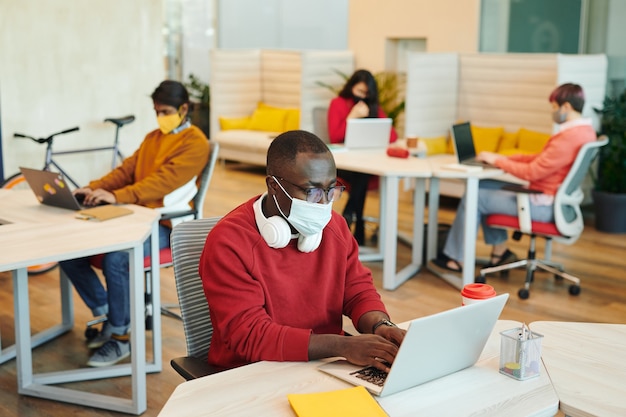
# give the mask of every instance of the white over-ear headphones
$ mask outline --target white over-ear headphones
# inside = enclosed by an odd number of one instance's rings
[[[290,227],[287,221],[280,216],[274,216],[266,218],[262,210],[262,201],[268,195],[267,192],[253,203],[253,209],[257,226],[261,235],[270,247],[278,249],[286,247],[292,236]],[[311,252],[318,248],[322,237],[322,232],[308,237],[300,235],[298,239],[298,247],[299,251],[307,253]]]

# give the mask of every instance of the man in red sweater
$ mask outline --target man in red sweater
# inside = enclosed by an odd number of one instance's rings
[[[267,152],[267,192],[244,203],[229,213],[216,225],[208,236],[199,267],[214,329],[208,359],[210,364],[223,367],[232,367],[257,361],[304,361],[340,355],[356,365],[371,365],[388,372],[388,363],[392,363],[405,332],[390,322],[385,308],[373,284],[371,273],[358,259],[358,247],[342,216],[332,210],[332,203],[342,195],[343,187],[337,180],[334,159],[326,145],[314,134],[303,131],[288,131],[274,139]],[[349,337],[342,332],[342,314],[350,317],[361,335]]]

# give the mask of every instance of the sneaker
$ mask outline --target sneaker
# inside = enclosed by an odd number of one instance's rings
[[[95,367],[104,367],[113,365],[126,358],[130,355],[130,343],[120,341],[113,339],[111,339],[103,344],[102,347],[97,350],[87,363],[88,366]]]
[[[92,338],[87,340],[86,345],[89,349],[97,349],[104,345],[111,337],[112,332],[107,321],[103,325],[102,329],[98,332],[96,336]]]

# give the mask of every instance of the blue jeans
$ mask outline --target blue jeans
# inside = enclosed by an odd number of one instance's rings
[[[89,257],[81,258],[60,262],[60,266],[94,316],[108,315],[108,323],[111,328],[112,333],[122,335],[127,333],[130,325],[130,293],[129,278],[130,274],[128,253],[123,251],[105,253],[102,266],[107,288],[105,289],[98,276],[90,264]],[[159,224],[159,248],[161,249],[169,246],[171,229]],[[151,254],[150,238],[145,241],[143,247],[145,257]]]
[[[482,224],[485,243],[492,245],[504,243],[508,238],[508,234],[506,230],[498,228],[492,228],[486,224],[486,216],[496,213],[511,215],[517,215],[518,210],[516,193],[500,189],[505,183],[500,181],[492,180],[484,180],[479,182],[478,200],[476,226]],[[459,204],[456,215],[443,250],[444,254],[457,261],[463,261],[464,255],[464,222],[466,198],[464,194]],[[531,203],[531,219],[536,221],[547,222],[554,221],[554,206],[538,206]]]

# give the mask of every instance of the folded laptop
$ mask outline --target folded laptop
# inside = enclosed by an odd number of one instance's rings
[[[73,210],[79,210],[92,207],[94,206],[83,206],[69,188],[69,183],[64,180],[63,176],[59,173],[49,171],[32,169],[28,168],[20,167],[20,170],[24,176],[28,184],[36,196],[40,203],[51,206]]]
[[[388,147],[392,125],[392,119],[388,118],[360,118],[356,119],[347,119],[346,133],[344,141],[344,147],[350,150],[355,149],[384,149]]]
[[[386,396],[450,374],[474,365],[479,358],[509,296],[507,293],[481,302],[459,307],[411,321],[406,334],[388,374],[372,368],[353,365],[344,360],[333,361],[320,366],[320,370],[355,385],[363,386],[374,395]]]

